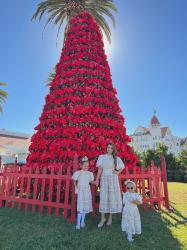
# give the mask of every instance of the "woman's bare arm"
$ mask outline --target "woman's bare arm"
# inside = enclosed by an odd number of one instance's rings
[[[102,167],[98,167],[98,170],[95,183],[97,187],[99,184],[99,180],[103,170]]]

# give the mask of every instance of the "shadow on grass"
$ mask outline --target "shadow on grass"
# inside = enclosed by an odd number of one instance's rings
[[[187,222],[187,218],[182,215],[175,207],[171,205],[172,211],[172,212],[163,211],[161,212],[167,216],[162,217],[164,218],[163,219],[169,226],[173,226],[176,227],[181,225],[185,225]]]
[[[80,231],[75,231],[75,224],[67,224],[65,220],[61,217],[57,218],[53,215],[49,217],[45,213],[42,217],[37,214],[31,214],[31,212],[23,213],[25,212],[10,208],[2,208],[0,211],[0,249],[2,250],[7,249],[14,250],[18,249],[25,250],[38,250],[43,249],[48,250],[89,250],[105,250],[138,249],[165,250],[170,249],[174,250],[183,249],[178,240],[173,237],[169,229],[167,220],[163,220],[161,213],[151,210],[144,211],[140,209],[142,221],[142,236],[135,236],[135,241],[132,245],[127,242],[125,234],[121,232],[120,223],[121,219],[121,215],[115,215],[114,218],[113,225],[99,229],[97,227],[99,217],[94,218],[90,216],[87,216],[86,221],[87,227]]]

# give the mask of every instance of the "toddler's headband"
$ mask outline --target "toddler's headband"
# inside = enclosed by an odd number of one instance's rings
[[[123,183],[127,186],[128,184],[132,184],[134,187],[135,189],[136,187],[136,186],[135,182],[134,182],[130,180],[127,180]]]

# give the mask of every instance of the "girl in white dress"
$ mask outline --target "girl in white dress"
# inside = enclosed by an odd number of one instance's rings
[[[72,177],[75,187],[75,192],[77,195],[77,220],[76,229],[80,229],[81,227],[85,227],[85,214],[89,213],[93,211],[92,202],[92,197],[91,193],[90,184],[91,183],[94,181],[94,177],[92,172],[88,171],[89,167],[89,162],[87,157],[84,157],[81,161],[81,170],[74,173]]]
[[[142,199],[140,195],[139,194],[135,192],[136,186],[134,182],[129,180],[125,182],[127,188],[127,192],[123,193],[123,202],[124,206],[122,216],[122,221],[121,223],[122,231],[125,231],[127,234],[127,238],[129,242],[133,242],[133,240],[132,235],[137,234],[141,235],[141,221],[139,212],[138,207],[137,205],[142,204]]]
[[[98,171],[95,183],[97,187],[99,184],[99,179],[100,181],[100,199],[99,210],[101,214],[101,219],[99,225],[98,223],[98,227],[102,227],[106,221],[105,214],[105,213],[109,213],[109,217],[108,220],[107,225],[111,225],[112,223],[112,214],[117,213],[121,213],[122,211],[122,199],[119,182],[118,175],[124,168],[124,164],[122,160],[118,157],[116,155],[116,149],[114,144],[110,143],[107,146],[107,154],[101,155],[99,157],[96,166],[98,167]]]

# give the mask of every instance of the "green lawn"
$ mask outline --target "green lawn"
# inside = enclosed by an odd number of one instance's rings
[[[81,231],[76,231],[74,224],[68,224],[62,219],[57,219],[53,216],[49,217],[46,215],[40,216],[37,214],[26,213],[10,208],[6,209],[4,208],[0,209],[0,250],[8,249],[12,250],[16,249],[31,250],[47,249],[80,250],[100,250],[137,249],[164,250],[187,249],[187,223],[185,226],[185,221],[187,217],[187,184],[177,183],[170,183],[169,186],[171,206],[174,208],[174,213],[169,213],[164,211],[158,212],[150,210],[146,211],[140,210],[142,218],[142,235],[135,237],[135,241],[133,244],[129,244],[126,239],[120,228],[120,216],[116,216],[112,227],[106,227],[102,229],[97,229],[98,217],[94,219],[92,218],[87,219],[87,228]]]

